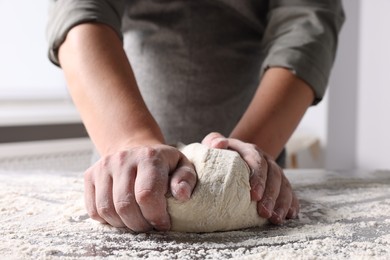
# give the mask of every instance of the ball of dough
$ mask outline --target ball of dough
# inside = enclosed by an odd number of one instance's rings
[[[223,149],[211,149],[204,145],[198,143],[194,143],[180,148],[181,152],[194,164],[198,177],[198,181],[190,200],[183,202],[178,201],[172,197],[168,198],[168,210],[170,214],[172,226],[171,230],[183,232],[209,232],[234,230],[251,227],[264,225],[266,220],[258,216],[256,202],[251,201],[249,180],[250,172],[247,165],[237,152]]]

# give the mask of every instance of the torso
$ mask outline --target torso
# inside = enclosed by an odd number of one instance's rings
[[[255,24],[253,18],[247,18],[241,13],[219,1],[200,0],[196,1],[185,0],[175,1],[149,0],[129,1],[123,22],[123,29],[125,40],[124,46],[134,71],[139,87],[148,107],[159,124],[168,143],[185,142],[183,143],[199,142],[208,132],[215,131],[228,135],[245,111],[259,83],[259,77],[262,58],[260,45],[263,33],[261,23]]]

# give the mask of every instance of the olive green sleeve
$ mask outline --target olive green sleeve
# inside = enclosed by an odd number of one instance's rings
[[[324,95],[327,86],[330,73],[335,57],[338,40],[338,35],[344,20],[344,14],[340,0],[270,0],[266,28],[262,44],[264,52],[264,61],[262,66],[261,75],[270,67],[281,67],[288,68],[299,77],[309,84],[315,94],[315,99],[314,104],[318,103]]]
[[[50,0],[49,15],[47,26],[47,35],[49,47],[49,58],[54,64],[59,65],[58,56],[58,50],[60,46],[65,40],[68,32],[75,26],[82,23],[93,22],[106,24],[115,30],[120,38],[122,39],[121,27],[121,23],[124,6],[124,0]]]

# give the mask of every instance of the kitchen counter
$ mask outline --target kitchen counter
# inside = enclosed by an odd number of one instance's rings
[[[330,172],[319,170],[290,170],[286,172],[301,202],[301,211],[298,219],[287,221],[283,226],[267,225],[263,227],[236,231],[199,234],[173,233],[175,232],[159,233],[135,234],[125,229],[118,229],[97,223],[88,217],[83,207],[83,193],[82,172],[64,172],[43,170],[25,171],[0,170],[0,258],[35,259],[90,259],[94,258],[153,259],[272,259],[355,258],[390,259],[390,171],[379,171],[371,173],[355,172]]]

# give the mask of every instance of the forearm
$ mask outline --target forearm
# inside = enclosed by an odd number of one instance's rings
[[[122,47],[122,43],[115,32],[107,26],[99,24],[87,24],[75,26],[68,34],[66,40],[61,46],[59,52],[59,60],[65,74],[70,93],[88,131],[100,154],[105,155],[127,147],[125,146],[146,144],[163,143],[164,139],[158,126],[146,107],[139,91],[130,65]]]
[[[299,123],[307,109],[312,103],[314,98],[314,94],[311,88],[303,81],[294,75],[288,70],[281,68],[270,68],[264,75],[259,87],[251,103],[243,116],[231,134],[231,137],[255,144],[275,159],[278,156],[291,135]]]

